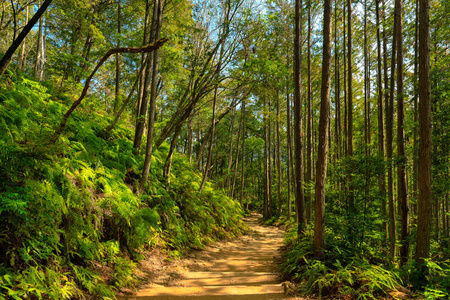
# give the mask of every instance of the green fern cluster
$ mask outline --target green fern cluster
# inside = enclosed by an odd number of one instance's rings
[[[45,86],[30,79],[18,77],[0,85],[0,131],[5,133],[0,138],[0,296],[17,299],[34,296],[39,298],[68,299],[87,293],[101,298],[113,298],[118,288],[134,283],[135,260],[141,258],[143,248],[156,245],[168,247],[174,257],[191,248],[199,248],[216,239],[240,234],[245,228],[240,218],[242,211],[239,205],[207,184],[202,194],[198,192],[201,179],[185,158],[175,153],[170,183],[161,175],[168,149],[166,143],[154,152],[149,180],[144,192],[138,195],[134,192],[143,166],[143,157],[133,155],[132,130],[119,124],[106,140],[101,133],[110,120],[104,116],[102,104],[91,96],[70,118],[64,133],[54,146],[47,142],[71,101],[71,95],[58,92],[49,84]]]

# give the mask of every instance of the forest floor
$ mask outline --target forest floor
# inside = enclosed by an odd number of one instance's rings
[[[168,262],[156,259],[154,255],[142,263],[142,270],[146,274],[148,283],[140,288],[134,295],[121,298],[132,300],[147,300],[205,299],[235,299],[239,300],[268,299],[304,299],[285,296],[283,287],[280,282],[280,271],[277,263],[281,256],[280,248],[283,244],[283,231],[277,227],[260,225],[258,221],[261,215],[254,214],[244,219],[249,227],[248,233],[236,239],[219,242],[209,246],[204,249],[192,252],[183,259]]]

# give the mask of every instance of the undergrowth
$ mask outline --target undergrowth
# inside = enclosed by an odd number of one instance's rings
[[[326,229],[326,238],[327,244],[324,260],[315,259],[313,251],[313,226],[308,226],[303,238],[297,238],[297,226],[292,226],[285,234],[285,244],[284,261],[282,265],[284,279],[298,283],[298,294],[313,294],[321,298],[330,296],[345,299],[448,299],[450,295],[450,261],[436,258],[427,260],[426,268],[420,269],[412,259],[406,264],[400,268],[388,261],[380,252],[377,256],[373,253],[361,252],[351,248],[342,238],[330,229]]]
[[[143,249],[156,246],[164,247],[175,258],[191,248],[200,248],[217,239],[239,235],[245,228],[240,218],[242,211],[238,204],[208,184],[202,193],[198,192],[201,179],[184,156],[175,153],[169,187],[161,174],[168,149],[166,144],[154,150],[149,180],[144,193],[137,195],[135,189],[143,166],[143,157],[133,155],[132,138],[133,130],[119,123],[106,140],[101,132],[111,121],[103,112],[103,104],[92,96],[71,116],[64,133],[54,146],[48,142],[56,126],[76,95],[57,92],[50,83],[39,83],[24,77],[4,81],[0,87],[0,224],[0,299],[48,298],[55,299],[83,298],[87,295],[111,300],[119,289],[132,284],[136,279],[133,274],[136,263],[142,256]]]

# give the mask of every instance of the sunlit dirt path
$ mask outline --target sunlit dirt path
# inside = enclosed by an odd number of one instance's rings
[[[258,221],[259,215],[255,214],[245,219],[250,229],[248,234],[232,241],[218,243],[191,254],[188,260],[180,263],[178,271],[166,270],[173,275],[163,282],[149,284],[138,291],[134,296],[126,298],[130,300],[134,299],[139,300],[151,299],[155,300],[164,299],[172,300],[181,299],[235,299],[239,300],[264,299],[295,299],[286,297],[279,279],[279,270],[275,261],[280,255],[279,249],[283,242],[283,231],[277,228],[259,225]]]

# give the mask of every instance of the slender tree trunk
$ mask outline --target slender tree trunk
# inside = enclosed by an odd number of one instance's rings
[[[431,133],[431,112],[430,61],[430,0],[419,0],[419,126],[420,130],[419,151],[419,198],[417,234],[415,259],[417,263],[423,265],[425,261],[429,256],[430,249],[431,207],[432,200],[431,179],[431,152],[432,148]]]
[[[36,56],[34,70],[34,78],[40,82],[43,78],[43,70],[44,48],[44,33],[43,22],[44,16],[43,16],[39,19],[38,38],[36,50]]]
[[[380,24],[380,10],[379,6],[380,0],[376,0],[376,15],[377,37],[377,84],[378,92],[377,96],[378,100],[378,152],[379,156],[383,161],[378,181],[379,189],[381,194],[382,200],[381,208],[382,224],[382,233],[384,237],[383,240],[386,241],[388,236],[387,215],[386,190],[385,166],[384,161],[385,154],[384,133],[383,101],[382,61],[381,52]]]
[[[315,217],[314,240],[314,253],[316,258],[320,259],[324,259],[325,237],[325,189],[327,170],[327,159],[329,146],[328,133],[330,102],[331,61],[331,25],[332,7],[331,0],[324,0],[324,15],[323,38],[323,54],[322,75],[321,100],[319,126],[319,142],[317,163],[316,172],[315,203]]]
[[[313,180],[312,165],[312,103],[312,91],[311,68],[311,31],[312,27],[311,20],[311,6],[312,4],[310,0],[308,7],[308,24],[307,49],[308,81],[308,91],[307,124],[307,184],[311,189],[312,178]],[[309,190],[307,194],[307,222],[310,222],[312,217],[312,201],[311,190]]]
[[[193,134],[192,125],[194,114],[191,114],[191,115],[188,120],[187,127],[188,148],[188,152],[189,162],[192,163],[193,147]]]
[[[245,124],[245,109],[246,101],[247,100],[243,99],[242,104],[242,120],[243,124],[242,131],[242,160],[241,165],[242,163],[241,178],[241,182],[240,199],[240,203],[242,207],[243,203],[244,190],[245,174]]]
[[[403,53],[402,30],[402,0],[396,0],[395,4],[396,6],[395,18],[397,23],[397,103],[397,147],[399,163],[397,169],[398,200],[400,208],[401,228],[401,236],[400,257],[401,265],[405,264],[408,260],[409,252],[409,243],[408,239],[409,235],[409,202],[407,190],[406,168],[407,162],[405,151],[404,115],[403,77]]]
[[[232,163],[233,144],[234,128],[235,116],[236,108],[234,107],[233,106],[232,111],[233,111],[232,116],[230,132],[230,146],[228,166],[227,173],[228,171],[227,182],[227,189],[228,193],[226,193],[230,196],[231,195],[231,191],[230,189],[231,185],[232,171],[231,173]]]
[[[26,40],[26,39],[24,39],[24,41],[22,43],[20,58],[18,70],[22,71],[24,67],[25,56]],[[29,17],[29,8],[27,5],[26,10],[25,24],[26,22],[27,24]]]
[[[388,184],[389,218],[389,230],[390,252],[390,257],[392,261],[395,257],[396,247],[396,236],[397,232],[396,228],[394,192],[394,179],[393,174],[394,170],[393,159],[393,131],[394,109],[394,101],[395,79],[396,64],[397,40],[398,21],[396,17],[394,21],[392,48],[391,70],[390,87],[390,93],[386,121],[386,126],[387,148],[386,146],[388,161]],[[397,16],[398,7],[396,4],[395,9],[395,15]]]
[[[115,56],[116,61],[116,65],[115,88],[115,99],[113,109],[114,113],[116,113],[120,103],[119,104],[120,88],[120,57],[119,53],[116,53],[116,58]],[[118,35],[120,37],[121,34],[121,0],[118,0],[118,8],[117,13],[118,25],[117,29]],[[117,43],[117,47],[120,47],[120,38],[119,38],[118,37]]]
[[[152,54],[152,60],[153,58],[152,67],[151,89],[150,100],[150,104],[148,114],[148,120],[147,141],[145,157],[143,171],[139,187],[139,191],[142,192],[145,184],[148,178],[150,167],[153,148],[153,140],[156,105],[157,93],[157,89],[158,63],[159,51],[157,48]],[[157,17],[154,36],[154,40],[158,40],[160,36],[161,27],[162,23],[163,5],[163,0],[156,0],[155,3]]]
[[[291,148],[292,141],[291,132],[290,111],[291,109],[289,93],[289,89],[287,89],[287,150],[288,154],[287,167],[288,195],[287,193],[288,209],[287,217],[289,221],[291,218],[291,213],[292,209],[291,204],[291,179],[292,169],[293,169],[291,165],[292,163],[292,146]]]
[[[268,128],[267,124],[268,120],[267,115],[268,111],[267,106],[267,102],[265,96],[264,97],[263,102],[264,108],[263,118],[264,128],[264,216],[266,219],[269,218],[269,201],[270,203],[269,196],[269,156],[268,143],[270,143],[268,133]]]
[[[241,132],[243,125],[243,115],[241,111],[241,118],[237,137],[238,137],[236,145],[236,153],[235,164],[234,168],[232,185],[231,192],[231,197],[234,198],[235,186],[237,177],[237,173],[239,160],[239,150],[240,144]]]
[[[278,217],[281,217],[282,209],[282,202],[281,193],[282,181],[281,160],[281,136],[280,138],[281,133],[280,122],[281,121],[280,104],[279,93],[277,89],[277,118],[276,127],[277,133],[276,137],[277,141],[277,186],[278,208]]]
[[[210,137],[208,153],[206,165],[203,171],[203,178],[201,186],[199,191],[202,192],[208,178],[209,169],[212,162],[212,154],[214,142],[215,135],[215,131],[216,107],[217,101],[218,87],[218,83],[216,83],[213,100],[211,127],[211,133]]]
[[[145,86],[145,79],[147,75],[148,72],[145,72],[141,74],[139,81],[139,91],[137,104],[136,109],[136,117],[138,121],[142,117],[145,121],[145,116],[141,116],[142,103],[143,101]],[[150,0],[146,0],[146,7],[144,21],[144,26],[143,45],[147,45],[149,37],[148,30],[150,19],[149,15],[150,13]],[[151,61],[150,59],[147,59],[147,54],[143,53],[141,57],[141,65],[146,65],[146,69],[147,68],[149,69],[151,68],[147,66]]]
[[[143,95],[142,98],[139,115],[137,119],[133,146],[135,155],[139,154],[141,144],[146,122],[146,118],[153,121],[154,120],[154,116],[149,115],[149,104],[152,100],[151,97],[154,92],[156,96],[156,89],[150,86],[156,85],[156,79],[157,73],[153,72],[158,70],[158,66],[153,66],[158,56],[158,51],[156,51],[151,54],[147,55],[146,59],[147,61],[146,66],[147,64],[145,75]],[[154,4],[153,17],[149,39],[151,43],[159,39],[160,27],[159,21],[162,16],[159,16],[159,11],[162,15],[162,0],[155,0]],[[156,98],[152,99],[156,101]],[[148,126],[152,126],[149,123]],[[150,115],[151,113],[151,108],[150,109]],[[153,80],[154,76],[155,80]]]
[[[303,180],[304,182],[303,163],[302,118],[301,71],[302,59],[301,51],[302,37],[301,39],[302,27],[301,20],[302,4],[302,0],[295,0],[295,16],[294,39],[294,119],[294,129],[295,151],[295,161],[296,187],[297,191],[296,196],[296,203],[298,219],[298,235],[302,237],[306,226],[306,221],[304,193],[304,187]]]
[[[418,172],[419,160],[418,162],[419,155],[419,151],[418,138],[419,134],[418,117],[418,109],[419,111],[418,102],[418,46],[418,23],[419,17],[418,13],[419,7],[419,0],[416,0],[415,15],[415,22],[414,45],[414,95],[413,99],[414,107],[414,122],[413,145],[414,149],[413,160],[413,185],[412,183],[413,190],[412,194],[414,199],[418,199]],[[413,215],[417,217],[417,204],[413,204]]]

